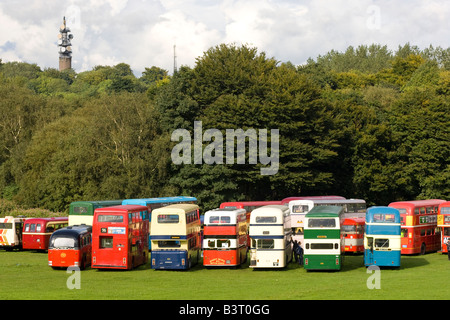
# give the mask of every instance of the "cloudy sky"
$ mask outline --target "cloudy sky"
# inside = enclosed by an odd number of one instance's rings
[[[177,65],[195,66],[195,58],[203,55],[204,51],[221,43],[249,44],[282,62],[290,61],[296,65],[303,64],[309,57],[314,58],[331,50],[343,51],[349,46],[377,43],[383,45],[395,52],[399,45],[409,43],[422,49],[431,45],[446,48],[450,47],[450,1],[446,0],[189,0],[182,1],[165,0],[0,0],[0,58],[4,61],[21,61],[38,64],[41,68],[58,68],[57,36],[64,15],[74,36],[72,41],[73,55],[72,65],[76,72],[90,70],[97,65],[113,65],[123,62],[129,64],[136,75],[140,76],[145,67],[158,66],[172,73],[174,48],[176,44]]]

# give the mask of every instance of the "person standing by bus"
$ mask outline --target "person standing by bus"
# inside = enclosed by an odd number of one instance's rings
[[[447,246],[448,260],[450,260],[450,242],[448,237],[446,238],[444,238],[444,244]]]
[[[298,255],[298,259],[299,259],[298,261],[299,265],[303,265],[303,248],[301,247],[301,243],[298,243],[297,253]]]
[[[299,246],[298,242],[296,241],[298,240],[294,240],[293,243],[293,249],[294,261],[297,262],[299,258],[298,250]]]

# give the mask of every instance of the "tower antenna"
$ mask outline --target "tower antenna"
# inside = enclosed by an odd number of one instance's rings
[[[70,33],[69,35],[70,29],[66,25],[66,20],[64,15],[63,19],[63,23],[60,28],[58,36],[59,58],[59,70],[62,71],[67,69],[71,69],[72,52],[71,43],[71,39],[73,39],[73,35]]]
[[[176,45],[173,46],[174,54],[174,68],[173,72],[174,74],[177,73],[177,64],[176,57],[177,59],[176,52]]]

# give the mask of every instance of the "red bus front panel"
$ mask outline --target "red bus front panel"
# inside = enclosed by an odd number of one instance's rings
[[[136,205],[124,205],[118,206],[95,209],[94,216],[92,242],[92,268],[131,269],[136,266],[146,263],[148,259],[148,218],[146,218],[148,211],[147,207]]]

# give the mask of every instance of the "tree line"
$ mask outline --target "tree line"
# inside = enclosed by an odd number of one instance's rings
[[[247,45],[221,44],[209,49],[196,59],[194,67],[183,66],[173,75],[158,67],[146,68],[140,77],[136,77],[127,63],[110,66],[96,66],[92,70],[78,73],[73,70],[60,71],[50,68],[43,70],[35,64],[19,62],[0,62],[0,197],[27,207],[38,207],[55,211],[66,211],[70,202],[78,200],[98,200],[187,195],[196,196],[204,209],[216,208],[221,202],[236,200],[275,200],[290,196],[336,194],[351,198],[364,198],[369,205],[387,205],[390,201],[429,198],[450,199],[450,106],[450,49],[429,47],[424,50],[406,43],[394,52],[378,44],[350,47],[344,52],[331,51],[298,67],[289,62],[281,62]],[[172,149],[178,142],[171,139],[172,131],[184,128],[193,134],[195,121],[201,121],[204,130],[212,128],[220,130],[225,135],[226,129],[279,129],[279,167],[276,175],[260,175],[261,163],[249,164],[249,140],[246,144],[246,163],[200,164],[174,164],[171,158]],[[203,148],[214,142],[203,142]]]

